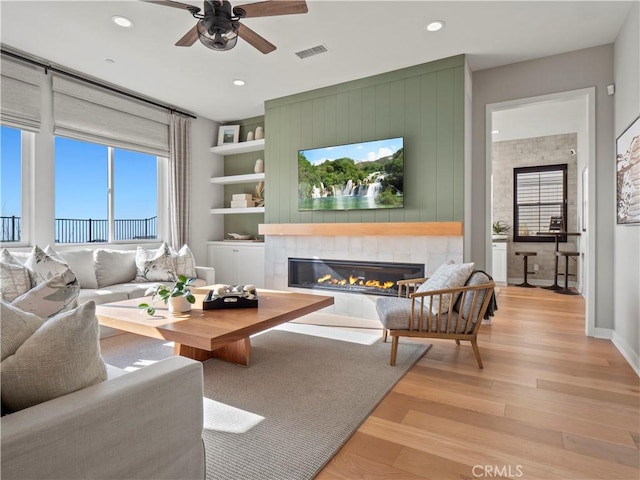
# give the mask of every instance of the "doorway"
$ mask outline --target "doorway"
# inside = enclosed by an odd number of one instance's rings
[[[496,103],[487,105],[486,113],[487,205],[487,242],[488,248],[486,253],[487,265],[492,265],[493,258],[492,247],[492,223],[498,219],[493,219],[494,203],[494,154],[493,143],[521,139],[527,139],[575,134],[576,139],[575,164],[572,181],[575,185],[575,217],[574,228],[581,234],[575,248],[580,252],[580,265],[579,276],[576,280],[578,289],[585,299],[585,333],[590,336],[595,336],[595,285],[594,267],[595,263],[595,235],[590,235],[588,224],[595,225],[594,213],[586,207],[591,203],[590,198],[595,190],[595,180],[588,175],[589,170],[595,171],[595,88],[577,90]]]

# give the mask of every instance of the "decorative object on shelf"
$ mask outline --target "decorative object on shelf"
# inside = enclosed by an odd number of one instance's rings
[[[252,131],[247,132],[246,141],[253,141],[254,139],[254,132]]]
[[[203,310],[214,309],[239,308],[258,308],[258,297],[255,285],[222,285],[215,290],[210,290],[203,302]]]
[[[230,203],[231,208],[241,208],[254,207],[255,205],[251,194],[233,194],[232,196],[231,205]]]
[[[231,144],[239,142],[239,133],[240,125],[224,125],[219,127],[218,138],[218,145]]]
[[[248,240],[252,239],[252,235],[245,234],[229,233],[228,232],[228,236],[236,240]]]
[[[263,139],[264,137],[264,130],[262,126],[258,126],[256,129],[255,134],[255,138],[256,140]]]
[[[630,124],[616,140],[616,191],[617,195],[616,202],[616,214],[617,224],[633,224],[640,225],[640,115]]]
[[[175,313],[183,313],[191,310],[191,304],[195,303],[195,298],[192,294],[190,288],[195,280],[195,278],[188,278],[183,275],[179,275],[178,279],[172,287],[162,284],[158,284],[149,288],[145,293],[145,296],[152,295],[152,302],[157,296],[167,305],[170,312]],[[147,303],[141,303],[137,306],[151,316],[155,315],[156,309]]]
[[[263,173],[264,171],[264,161],[261,159],[257,159],[255,163],[254,170],[255,173]]]
[[[253,201],[254,201],[256,206],[261,207],[265,206],[264,205],[264,181],[261,181],[256,184],[255,191],[255,193],[253,197]]]
[[[493,233],[492,238],[495,239],[504,239],[508,238],[507,233],[512,229],[507,223],[500,220],[492,223],[492,229]]]

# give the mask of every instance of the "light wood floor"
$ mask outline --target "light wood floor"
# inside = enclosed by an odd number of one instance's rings
[[[485,369],[478,369],[470,346],[464,343],[459,347],[452,341],[432,341],[433,346],[396,386],[348,442],[316,478],[320,480],[337,479],[488,479],[493,478],[548,479],[639,479],[640,411],[640,379],[610,341],[586,337],[584,333],[584,303],[582,297],[559,295],[544,289],[500,288],[498,299],[499,308],[491,326],[482,325],[479,344]]]

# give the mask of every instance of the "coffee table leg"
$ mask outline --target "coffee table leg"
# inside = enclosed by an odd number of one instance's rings
[[[174,352],[176,354],[200,361],[204,361],[214,357],[218,359],[243,366],[249,366],[251,353],[251,346],[249,338],[245,338],[219,348],[213,351],[209,351],[177,343],[175,343]]]

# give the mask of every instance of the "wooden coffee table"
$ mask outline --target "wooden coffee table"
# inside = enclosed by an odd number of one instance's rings
[[[109,327],[141,335],[175,342],[175,354],[201,361],[217,358],[244,366],[249,366],[251,350],[250,336],[262,331],[331,305],[335,302],[333,297],[320,295],[268,290],[258,290],[258,308],[203,310],[202,303],[207,287],[200,287],[199,291],[204,293],[195,293],[196,301],[190,312],[175,314],[170,313],[166,305],[160,301],[155,304],[156,312],[154,316],[149,316],[137,307],[140,302],[150,302],[150,298],[137,298],[97,306],[96,313],[100,324]]]

